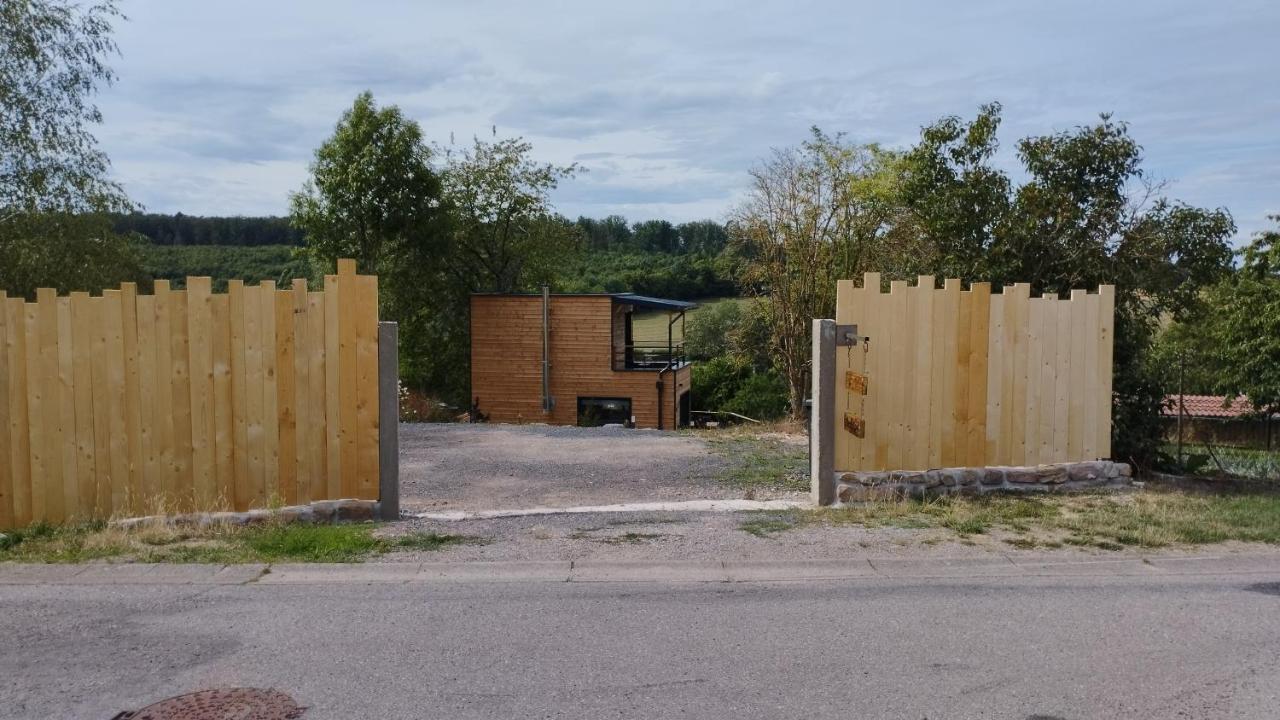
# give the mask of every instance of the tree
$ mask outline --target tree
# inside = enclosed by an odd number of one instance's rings
[[[728,245],[728,234],[724,227],[721,223],[711,220],[700,220],[681,224],[676,227],[679,237],[679,246],[683,252],[701,254],[713,256],[718,254]]]
[[[1162,317],[1181,318],[1193,309],[1200,292],[1229,273],[1234,224],[1227,211],[1196,208],[1161,197],[1161,187],[1142,175],[1142,148],[1129,136],[1127,126],[1104,114],[1096,124],[1050,135],[1028,137],[1019,142],[1017,155],[1029,179],[1017,186],[989,164],[997,146],[1000,105],[985,105],[971,124],[949,117],[923,129],[921,142],[906,154],[903,202],[934,247],[932,272],[1002,283],[1029,282],[1033,293],[1054,293],[1106,283],[1117,285],[1113,430],[1113,455],[1144,466],[1154,458],[1159,436],[1159,410],[1168,391],[1167,379],[1150,351]]]
[[[301,190],[291,195],[291,222],[306,234],[308,252],[331,268],[338,258],[353,257],[361,271],[397,278],[406,271],[411,275],[401,280],[413,287],[420,284],[421,263],[432,265],[444,242],[441,179],[430,164],[432,154],[417,123],[404,117],[398,106],[378,108],[370,92],[359,94],[350,109],[343,113],[332,136],[316,150],[310,178]]]
[[[634,224],[633,230],[633,243],[641,250],[655,252],[674,253],[680,251],[680,236],[676,229],[670,222],[663,220],[650,220]]]
[[[909,255],[896,249],[897,243],[910,235],[902,232],[905,224],[888,222],[899,214],[896,205],[897,156],[874,146],[858,146],[814,128],[810,138],[798,147],[777,150],[751,171],[751,183],[744,202],[732,212],[729,231],[742,262],[741,281],[750,294],[768,295],[770,302],[761,306],[766,314],[777,366],[787,383],[791,416],[801,416],[809,384],[810,319],[833,316],[836,279],[862,273],[886,257]]]
[[[0,4],[0,287],[21,295],[31,295],[37,286],[94,290],[138,274],[138,257],[128,239],[112,232],[106,213],[130,211],[133,207],[120,185],[109,178],[109,161],[91,130],[103,119],[92,99],[102,86],[110,86],[116,77],[107,62],[118,50],[112,38],[113,22],[121,16],[113,0],[106,0],[87,7],[65,0],[17,0]]]
[[[577,165],[559,166],[538,163],[530,158],[531,144],[517,138],[487,143],[476,139],[471,149],[455,156],[451,154],[443,170],[444,187],[451,216],[448,257],[450,272],[467,291],[514,292],[554,279],[563,260],[579,247],[582,235],[574,224],[552,212],[549,196],[561,180],[574,177]]]

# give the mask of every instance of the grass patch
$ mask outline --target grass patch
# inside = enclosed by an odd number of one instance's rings
[[[103,560],[138,562],[194,563],[358,562],[377,556],[404,550],[430,551],[454,544],[484,542],[478,538],[430,533],[413,533],[395,536],[375,536],[379,524],[302,525],[271,522],[252,526],[171,527],[159,524],[126,529],[108,526],[101,523],[63,528],[40,524],[4,534],[0,542],[0,561],[47,563],[75,563]]]
[[[1100,493],[1041,496],[1017,496],[996,494],[974,497],[945,497],[933,499],[887,501],[836,509],[806,511],[799,522],[811,524],[854,524],[868,527],[947,528],[963,538],[1000,529],[1023,535],[1007,542],[1016,547],[1060,547],[1066,545],[1114,550],[1126,547],[1155,548],[1181,544],[1205,544],[1229,541],[1280,543],[1280,493],[1244,493],[1212,495],[1170,490],[1147,490],[1139,493],[1109,494]],[[1036,537],[1025,537],[1034,530]]]
[[[808,490],[808,450],[806,446],[788,442],[779,437],[758,434],[745,430],[720,430],[700,433],[714,452],[727,460],[729,465],[717,477],[722,483],[749,491],[765,489],[800,491]]]
[[[601,543],[614,545],[631,544],[639,544],[650,541],[666,538],[672,536],[662,533],[652,533],[628,531],[617,535],[608,535],[602,536],[594,534],[606,529],[602,527],[588,527],[578,529],[568,535],[569,539],[580,540],[588,540]],[[616,525],[624,523],[610,523],[610,525]]]
[[[770,538],[779,533],[793,529],[797,524],[797,518],[792,515],[765,515],[750,518],[739,523],[739,529],[754,536],[762,538]]]

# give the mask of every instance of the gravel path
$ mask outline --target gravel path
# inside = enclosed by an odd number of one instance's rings
[[[714,452],[708,443],[694,435],[649,430],[536,425],[468,424],[403,424],[400,429],[402,505],[407,511],[442,510],[472,510],[612,504],[626,502],[742,498],[743,490],[726,485],[719,479],[734,461]]]

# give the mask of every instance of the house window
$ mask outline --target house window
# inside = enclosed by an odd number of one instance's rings
[[[624,425],[629,423],[631,418],[631,398],[624,398],[578,397],[578,406],[577,425],[585,427],[595,427],[610,424],[617,424]]]

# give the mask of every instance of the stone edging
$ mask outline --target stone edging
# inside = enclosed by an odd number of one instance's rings
[[[189,525],[203,527],[222,524],[240,526],[258,524],[272,520],[277,520],[289,523],[320,524],[347,522],[372,521],[380,516],[380,503],[376,501],[351,499],[316,501],[307,505],[289,506],[276,509],[257,509],[241,512],[208,512],[173,515],[160,515],[129,518],[113,521],[109,525],[126,529],[147,525],[159,525],[176,526]]]
[[[951,494],[979,494],[991,492],[1059,492],[1094,488],[1125,487],[1132,483],[1132,470],[1128,464],[1108,461],[1089,461],[1031,466],[999,466],[972,468],[950,468],[921,471],[865,471],[836,473],[836,498],[840,503]]]

